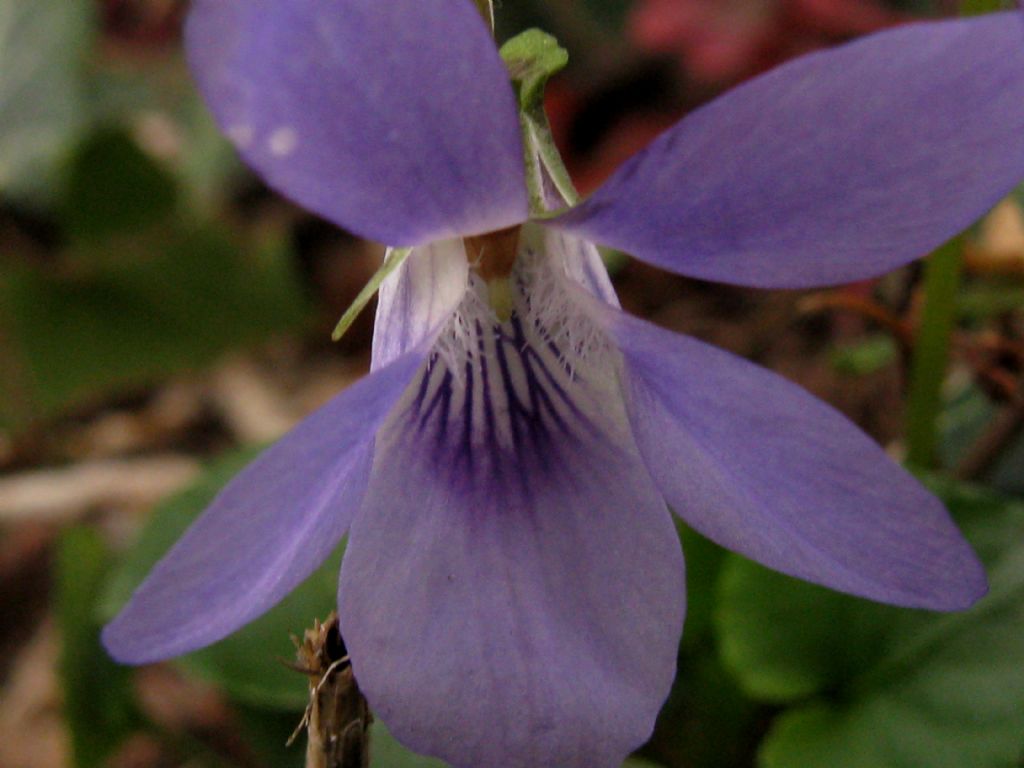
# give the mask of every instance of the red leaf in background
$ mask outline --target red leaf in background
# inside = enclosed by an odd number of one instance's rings
[[[629,33],[637,45],[651,52],[670,53],[678,57],[685,72],[697,80],[724,84],[749,77],[795,55],[873,31],[903,21],[904,17],[873,0],[637,0],[629,20]]]
[[[545,106],[553,134],[567,168],[579,193],[584,196],[592,192],[627,159],[651,142],[655,137],[675,123],[679,116],[671,113],[655,111],[624,111],[603,130],[599,141],[587,151],[582,153],[572,145],[570,138],[572,124],[579,116],[586,97],[569,87],[563,80],[555,79],[546,87]]]
[[[176,42],[179,38],[186,4],[181,0],[100,0],[102,23],[104,31],[108,37],[120,43],[135,46],[160,46]]]

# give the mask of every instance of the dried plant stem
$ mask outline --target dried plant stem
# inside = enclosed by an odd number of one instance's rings
[[[70,520],[101,504],[115,503],[143,507],[184,486],[200,473],[199,463],[191,457],[169,454],[142,458],[101,460],[80,463],[69,467],[36,470],[0,479],[0,521],[25,520]]]
[[[308,737],[304,768],[369,768],[369,727],[373,720],[369,707],[358,686],[338,628],[337,616],[332,613],[325,622],[315,622],[313,627],[305,631],[303,639],[293,638],[297,648],[298,663],[291,666],[309,677],[310,700],[301,722],[288,741],[289,746],[305,728]]]
[[[855,313],[874,322],[879,326],[890,332],[905,353],[909,353],[913,346],[914,340],[913,331],[909,324],[890,309],[867,297],[841,291],[831,291],[811,295],[801,300],[798,305],[798,311],[802,313],[813,313],[834,310],[842,310]]]

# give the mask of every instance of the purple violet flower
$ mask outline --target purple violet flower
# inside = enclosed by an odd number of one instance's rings
[[[249,164],[282,193],[356,234],[414,250],[381,287],[371,374],[308,418],[238,476],[158,565],[103,635],[112,656],[138,664],[178,655],[216,641],[265,612],[315,569],[348,532],[338,594],[341,626],[359,683],[378,715],[407,746],[465,767],[614,766],[647,737],[672,683],[684,612],[683,560],[669,508],[717,543],[786,573],[871,599],[940,611],[967,608],[986,591],[983,569],[939,502],[839,413],[778,376],[695,340],[678,336],[626,315],[619,308],[593,243],[609,245],[682,275],[764,288],[815,286],[872,277],[921,256],[977,219],[1024,176],[1024,25],[1018,12],[908,25],[788,63],[697,110],[629,161],[594,196],[564,212],[530,218],[517,105],[506,68],[474,6],[461,0],[195,0],[186,31],[191,66],[219,123]]]

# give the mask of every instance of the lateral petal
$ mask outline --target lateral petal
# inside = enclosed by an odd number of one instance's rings
[[[411,353],[356,383],[301,423],[233,479],[148,576],[116,618],[103,631],[103,643],[114,658],[123,663],[142,664],[179,655],[217,641],[268,610],[310,574],[326,558],[344,534],[361,499],[370,470],[374,434],[422,364],[423,354]]]
[[[631,397],[630,417],[638,445],[656,485],[679,516],[714,541],[777,570],[842,591],[889,603],[939,610],[958,610],[971,605],[987,591],[983,567],[938,500],[886,455],[880,447],[835,410],[778,375],[704,343],[668,332],[619,312],[608,310],[609,324],[626,360],[626,385]]]
[[[1024,15],[1015,11],[968,19],[914,24],[888,30],[831,50],[804,56],[738,87],[684,119],[627,162],[588,200],[551,223],[669,270],[694,277],[746,286],[791,288],[833,284],[875,276],[922,256],[972,223],[1024,178]]]

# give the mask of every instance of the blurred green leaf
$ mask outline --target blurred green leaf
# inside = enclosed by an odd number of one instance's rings
[[[371,728],[371,768],[445,768],[448,764],[440,760],[419,755],[410,751],[401,745],[388,731],[383,723],[376,721]]]
[[[898,352],[897,345],[891,336],[884,334],[875,334],[867,337],[855,343],[836,346],[830,350],[830,360],[833,367],[843,373],[853,375],[867,375],[878,371],[896,361]]]
[[[967,451],[996,412],[996,407],[982,390],[977,386],[972,377],[961,377],[952,381],[950,386],[946,389],[946,402],[939,421],[940,433],[940,456],[944,467],[953,467],[963,458]]]
[[[644,749],[644,753],[662,760],[667,766],[684,765],[690,768],[748,768],[756,745],[760,707],[743,695],[733,678],[724,669],[710,642],[695,643],[684,634],[683,650],[679,657],[675,682],[669,698],[661,711],[651,744]]]
[[[301,768],[304,764],[304,757],[306,746],[305,736],[300,736],[291,747],[286,747],[286,741],[301,718],[300,712],[285,713],[242,706],[239,711],[242,729],[248,743],[258,752],[264,764],[278,768]],[[377,720],[370,727],[370,768],[446,768],[448,764],[440,760],[416,754],[402,746],[390,733],[384,723]],[[657,768],[657,764],[632,757],[623,764],[623,768]]]
[[[947,395],[947,405],[940,422],[942,440],[940,446],[944,466],[953,467],[963,460],[976,440],[980,439],[991,423],[999,417],[1002,409],[1010,406],[998,405],[972,380],[966,380]],[[1024,433],[1012,436],[992,464],[991,468],[982,475],[987,486],[1001,493],[1018,496],[1024,495]]]
[[[163,145],[167,155],[160,159],[181,183],[181,196],[202,214],[218,207],[224,200],[225,186],[243,167],[232,146],[220,131],[199,94],[181,56],[160,56],[133,61],[133,66],[98,68],[90,73],[90,108],[94,122],[106,125],[131,125],[135,136],[142,132]]]
[[[127,262],[97,264],[90,270],[60,272],[22,266],[0,277],[0,335],[5,341],[6,367],[19,373],[19,398],[0,399],[0,426],[14,426],[118,389],[145,384],[210,363],[224,350],[254,344],[297,324],[304,315],[305,303],[286,253],[275,249],[252,253],[220,231],[210,228],[185,233],[154,245],[154,253],[132,254]]]
[[[599,253],[606,269],[613,278],[624,269],[628,264],[630,259],[628,255],[621,251],[604,247],[599,247]]]
[[[1017,310],[1024,310],[1024,286],[1017,282],[991,280],[993,281],[977,282],[964,287],[957,298],[958,310],[962,319],[969,321],[982,321]]]
[[[188,98],[182,100],[176,111],[177,125],[184,135],[187,146],[178,159],[177,172],[196,210],[205,210],[220,201],[228,182],[236,176],[247,173],[233,147],[223,135],[199,95],[197,89],[189,89]]]
[[[900,610],[869,604],[830,590],[800,581],[769,570],[738,556],[731,555],[722,573],[716,617],[722,659],[749,695],[763,701],[784,703],[806,697],[841,683],[871,661],[871,652],[877,645],[877,627],[872,615],[873,609],[898,616]]]
[[[312,625],[314,618],[324,618],[335,606],[340,553],[332,557],[280,604],[269,612],[219,643],[180,659],[181,664],[196,675],[219,686],[234,698],[256,706],[301,711],[307,701],[306,678],[285,666],[281,660],[294,660],[295,650],[289,635],[300,636],[305,628]],[[104,619],[111,619],[151,569],[220,490],[258,451],[254,448],[228,455],[213,463],[196,484],[157,506],[136,542],[106,584],[100,609]]]
[[[659,716],[653,737],[642,753],[671,765],[685,765],[691,768],[726,768],[748,766],[756,741],[752,734],[758,707],[747,699],[722,666],[715,649],[712,619],[715,606],[715,587],[727,552],[676,519],[686,561],[687,587],[687,611],[676,676],[671,693]]]
[[[249,744],[255,748],[263,759],[264,764],[278,768],[301,768],[305,762],[306,736],[300,736],[291,747],[286,747],[287,740],[301,718],[301,711],[285,713],[243,707],[240,711],[242,723]],[[446,762],[413,753],[397,742],[381,721],[375,721],[370,727],[370,742],[371,768],[446,768]]]
[[[726,559],[727,551],[687,526],[676,516],[676,525],[683,549],[686,566],[686,575],[687,603],[683,640],[684,648],[687,644],[702,645],[712,639],[712,621],[715,604],[715,586],[718,582],[720,571]]]
[[[774,701],[808,699],[779,716],[761,748],[761,764],[770,768],[841,768],[866,766],[952,768],[969,765],[978,768],[1012,765],[1024,748],[1024,506],[998,496],[944,481],[936,487],[990,571],[991,593],[970,611],[950,615],[893,608],[838,594],[785,577],[734,556],[723,575],[718,623],[725,662],[752,695]]]
[[[371,727],[371,768],[446,768],[448,764],[438,759],[422,756],[410,751],[400,744],[389,732],[384,724],[378,720]],[[631,758],[624,763],[622,768],[655,768],[655,764],[636,758]]]
[[[131,731],[136,721],[130,686],[130,669],[114,664],[99,644],[99,624],[96,619],[95,605],[98,591],[108,569],[108,553],[100,535],[88,528],[72,528],[64,533],[60,541],[57,564],[57,613],[63,641],[60,670],[63,687],[65,717],[70,733],[75,767],[86,768],[100,765]]]
[[[286,746],[289,738],[300,721],[302,712],[296,711],[271,710],[236,702],[233,708],[237,715],[240,728],[240,734],[259,759],[259,765],[275,768],[305,768],[305,737],[298,738],[290,747]]]
[[[91,239],[128,234],[157,223],[173,211],[176,199],[175,179],[168,171],[140,149],[125,131],[114,128],[105,128],[92,134],[76,148],[68,168],[62,219],[67,230],[73,237]]]
[[[17,196],[36,197],[50,188],[54,169],[85,118],[85,104],[82,80],[83,63],[91,45],[93,4],[87,0],[4,0],[0,5],[0,192]]]
[[[960,0],[959,4],[961,16],[971,16],[995,12],[1003,10],[1007,8],[1007,4],[1002,0]]]
[[[632,4],[631,0],[584,0],[584,5],[593,17],[608,28],[617,32],[621,32],[625,23],[627,15]]]
[[[1024,495],[1024,435],[1018,435],[1015,441],[1009,445],[1000,458],[991,474],[990,483],[993,487],[1003,492],[1018,495]]]

